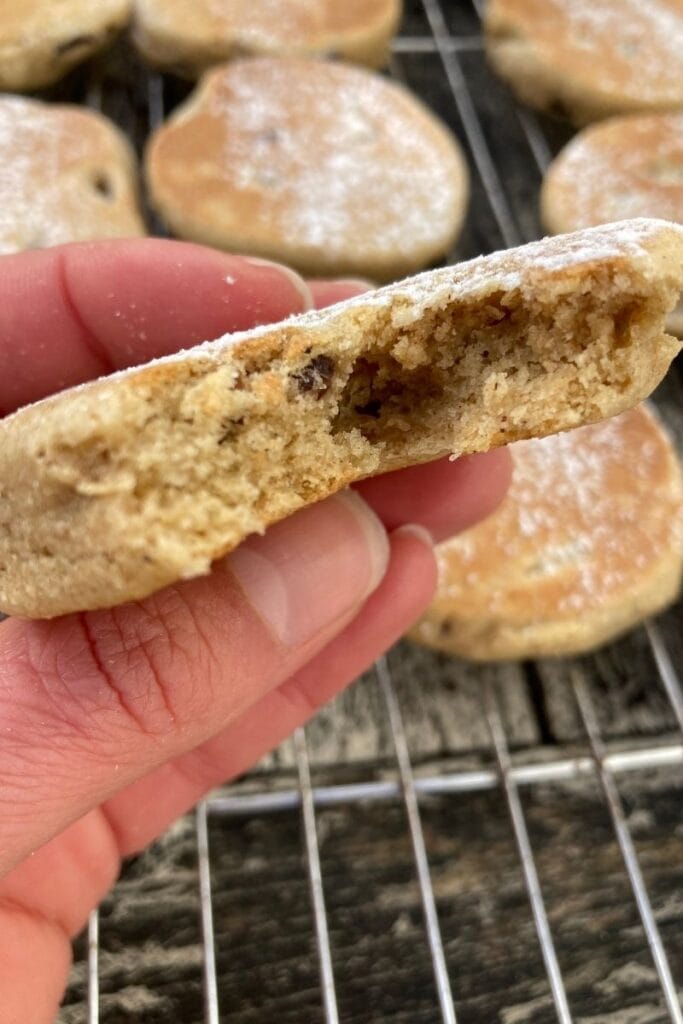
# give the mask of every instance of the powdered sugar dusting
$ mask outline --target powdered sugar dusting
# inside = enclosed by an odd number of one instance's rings
[[[234,38],[235,43],[246,49],[266,50],[283,46],[292,47],[313,41],[324,29],[328,4],[325,0],[289,0],[285,3],[280,0],[203,0],[208,13]],[[195,0],[196,6],[201,8],[202,3],[197,4]]]
[[[0,146],[3,156],[0,166],[0,252],[6,254],[28,248],[54,244],[62,240],[63,228],[50,214],[60,187],[61,161],[58,147],[62,139],[62,127],[49,108],[17,97],[4,97],[0,103]],[[71,141],[71,152],[75,160],[83,159],[83,143],[75,136]]]
[[[543,54],[543,63],[565,76],[574,85],[588,85],[593,91],[630,102],[637,108],[649,103],[654,106],[675,108],[683,103],[683,77],[681,73],[681,53],[683,49],[683,5],[680,0],[498,0],[496,7],[501,20],[530,38],[535,48]]]
[[[563,230],[573,230],[626,217],[654,216],[683,223],[683,113],[614,119],[585,130],[575,137],[562,152],[550,168],[545,188],[545,204],[549,214]]]
[[[641,407],[604,422],[546,438],[520,442],[512,446],[515,468],[511,490],[499,510],[488,520],[442,546],[440,553],[442,580],[437,601],[447,611],[465,604],[481,613],[541,621],[601,608],[616,591],[627,592],[641,578],[646,567],[657,563],[665,552],[683,552],[683,486],[672,472],[669,442],[652,416]]]
[[[455,298],[472,299],[484,296],[494,290],[524,288],[528,277],[530,290],[537,287],[536,267],[552,273],[560,273],[567,267],[603,260],[626,258],[638,263],[650,259],[647,246],[663,230],[678,233],[683,247],[683,228],[662,221],[641,218],[597,227],[567,235],[550,237],[510,250],[503,250],[448,267],[424,272],[391,285],[366,292],[322,310],[314,310],[290,317],[284,324],[298,328],[317,327],[361,307],[391,308],[394,325],[399,326],[418,320],[428,308],[439,308]],[[276,329],[270,324],[227,335],[213,341],[207,341],[189,351],[218,357],[224,348],[266,335]],[[188,351],[181,351],[153,362],[162,363],[186,358]]]
[[[683,249],[683,227],[656,220],[639,219],[591,228],[571,235],[550,237],[512,250],[503,250],[456,265],[426,272],[385,287],[363,293],[330,307],[293,316],[277,325],[268,325],[230,334],[113,374],[101,379],[109,383],[144,374],[148,368],[186,361],[220,361],[226,350],[236,345],[251,342],[283,329],[314,330],[341,324],[358,309],[390,310],[394,327],[400,327],[419,320],[428,309],[440,309],[452,300],[475,301],[501,290],[533,294],[544,283],[539,274],[561,274],[568,267],[599,261],[628,260],[635,264],[652,266],[648,246],[664,232],[679,237]],[[98,381],[90,381],[70,389],[71,393],[77,393],[93,387]],[[39,405],[53,400],[48,398],[32,405]]]
[[[205,11],[230,39],[243,48],[262,52],[271,49],[292,52],[325,44],[330,38],[337,39],[347,34],[355,38],[367,28],[375,28],[382,17],[391,14],[393,7],[392,0],[193,0],[193,11],[200,17]],[[167,11],[180,3],[183,14],[186,0],[155,0]]]

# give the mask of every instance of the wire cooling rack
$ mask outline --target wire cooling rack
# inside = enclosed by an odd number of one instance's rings
[[[512,752],[500,692],[489,674],[482,673],[479,692],[494,759],[486,766],[445,768],[413,763],[390,660],[381,657],[373,671],[382,698],[393,744],[393,761],[379,778],[369,770],[367,779],[313,786],[306,730],[299,729],[293,739],[297,784],[287,789],[273,787],[263,774],[247,793],[237,786],[221,790],[197,806],[194,823],[201,918],[205,1023],[232,1021],[232,1007],[222,1000],[216,959],[220,951],[214,925],[216,892],[212,882],[210,824],[221,821],[300,814],[320,981],[320,1018],[329,1024],[345,1019],[337,999],[335,951],[326,908],[326,876],[321,859],[320,816],[326,809],[354,805],[377,807],[403,801],[434,984],[434,1006],[422,1019],[453,1024],[460,1019],[459,975],[449,966],[424,827],[424,802],[435,796],[454,801],[466,795],[494,791],[501,794],[513,835],[550,997],[541,1016],[501,1016],[507,1024],[522,1021],[605,1021],[607,1017],[577,1016],[572,1007],[543,890],[523,796],[546,785],[564,788],[588,778],[597,785],[646,940],[659,991],[659,1009],[652,1015],[610,1015],[608,1019],[630,1023],[666,1020],[683,1024],[683,1010],[674,975],[681,981],[681,964],[672,964],[645,879],[620,786],[625,778],[645,778],[658,770],[673,788],[681,785],[683,760],[683,690],[661,625],[652,621],[643,627],[655,671],[648,684],[664,693],[677,728],[644,742],[636,736],[615,746],[605,738],[591,689],[583,675],[568,663],[567,678],[583,736],[581,752],[566,746],[546,747],[541,758],[534,750]],[[391,74],[424,93],[411,77],[411,61],[418,60],[432,82],[427,99],[454,126],[468,150],[472,172],[472,200],[480,212],[467,226],[453,258],[466,258],[491,249],[517,245],[540,234],[535,207],[538,183],[566,129],[540,122],[533,112],[517,107],[508,94],[505,117],[516,119],[518,131],[499,140],[499,95],[487,99],[490,80],[476,77],[484,65],[479,21],[482,0],[459,3],[436,0],[409,2],[402,33],[394,43]],[[186,86],[139,70],[131,93],[121,101],[96,75],[88,79],[81,98],[93,106],[102,107],[124,126],[138,146],[183,95]],[[99,989],[99,923],[96,911],[90,917],[87,939],[87,1024],[101,1022]],[[379,1011],[368,1010],[368,1019],[385,1020]],[[456,877],[461,866],[453,862],[448,869]],[[486,965],[482,966],[482,988],[486,987]]]

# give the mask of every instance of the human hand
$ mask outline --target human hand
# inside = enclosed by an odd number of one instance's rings
[[[213,786],[245,770],[346,685],[417,618],[430,599],[435,582],[435,565],[428,533],[438,540],[471,524],[494,508],[509,482],[509,459],[505,451],[451,462],[444,460],[366,481],[354,490],[311,506],[244,543],[204,577],[179,583],[139,603],[42,622],[11,619],[0,624],[0,1019],[8,1024],[45,1024],[54,1018],[70,966],[70,940],[116,879],[121,858],[142,848]],[[236,330],[301,312],[313,297],[319,306],[358,292],[355,282],[314,283],[310,291],[291,272],[183,243],[143,240],[74,245],[0,259],[0,410],[2,414],[61,388]]]

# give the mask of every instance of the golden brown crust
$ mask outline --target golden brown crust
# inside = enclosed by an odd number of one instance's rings
[[[139,51],[150,63],[188,77],[197,77],[209,66],[242,56],[336,56],[374,68],[383,67],[387,62],[390,42],[398,27],[401,15],[401,0],[316,0],[281,0],[275,17],[273,5],[265,0],[173,0],[135,0],[133,39]]]
[[[599,420],[640,402],[660,380],[680,346],[662,332],[662,325],[683,284],[683,229],[659,221],[634,221],[550,239],[422,275],[324,310],[234,336],[68,391],[22,410],[0,423],[0,608],[20,615],[47,616],[139,598],[182,577],[200,574],[247,535],[363,477],[454,452],[466,453]]]
[[[579,124],[621,113],[673,110],[683,107],[683,77],[671,70],[680,67],[680,54],[683,47],[683,0],[600,0],[488,0],[485,21],[487,55],[496,71],[510,84],[524,104],[569,117]]]
[[[402,87],[356,67],[313,60],[263,58],[236,62],[208,72],[195,93],[152,138],[146,154],[146,175],[154,205],[176,235],[238,252],[245,252],[285,262],[308,275],[358,275],[384,281],[414,272],[445,253],[452,245],[464,215],[467,193],[467,172],[458,144],[443,125]]]
[[[429,611],[410,634],[420,643],[474,660],[521,659],[583,652],[605,642],[671,602],[679,590],[683,560],[683,478],[678,458],[666,433],[651,413],[642,406],[605,422],[560,435],[518,443],[512,447],[515,469],[511,490],[493,516],[439,547],[440,585]]]
[[[0,97],[0,139],[4,156],[0,170],[0,255],[67,242],[116,237],[133,237],[145,234],[145,226],[138,208],[137,166],[133,151],[127,140],[109,120],[99,113],[69,105],[48,104],[15,96]]]
[[[4,0],[0,12],[0,89],[24,91],[42,88],[56,81],[72,68],[106,45],[129,19],[132,0],[61,0],[57,3],[51,0]]]

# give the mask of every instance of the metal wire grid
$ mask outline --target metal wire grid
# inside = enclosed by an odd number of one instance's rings
[[[396,779],[314,787],[311,782],[305,729],[298,729],[293,739],[299,781],[297,789],[214,795],[199,804],[195,816],[204,961],[205,1024],[219,1024],[220,1018],[212,903],[208,816],[264,815],[300,809],[303,828],[303,848],[309,880],[320,973],[325,1024],[339,1024],[333,958],[328,930],[316,819],[317,809],[361,801],[388,801],[403,795],[441,1018],[444,1024],[456,1024],[457,980],[449,978],[421,821],[420,797],[427,794],[454,795],[501,788],[505,798],[541,952],[558,1022],[570,1024],[573,1019],[547,915],[519,789],[542,783],[563,783],[593,775],[599,783],[653,960],[670,1020],[675,1024],[683,1024],[683,1012],[627,822],[616,780],[621,773],[683,765],[683,688],[657,623],[649,622],[644,627],[662,688],[667,696],[681,734],[680,740],[607,752],[589,690],[579,674],[572,675],[571,686],[591,754],[547,761],[512,764],[499,701],[492,682],[482,683],[482,708],[495,754],[497,769],[465,770],[415,777],[401,711],[387,659],[382,657],[374,666],[391,729],[396,762]],[[509,247],[525,241],[515,221],[464,74],[458,54],[482,49],[482,36],[451,36],[440,0],[420,0],[432,35],[397,38],[393,53],[434,53],[440,60],[501,237]],[[98,912],[92,912],[88,928],[88,1024],[99,1024],[99,939]],[[517,115],[538,169],[544,173],[552,154],[535,114],[517,107]],[[159,75],[149,75],[148,110],[150,129],[154,129],[164,118],[163,82]],[[97,82],[88,89],[86,103],[99,107],[102,101]],[[471,0],[479,16],[484,0]]]

